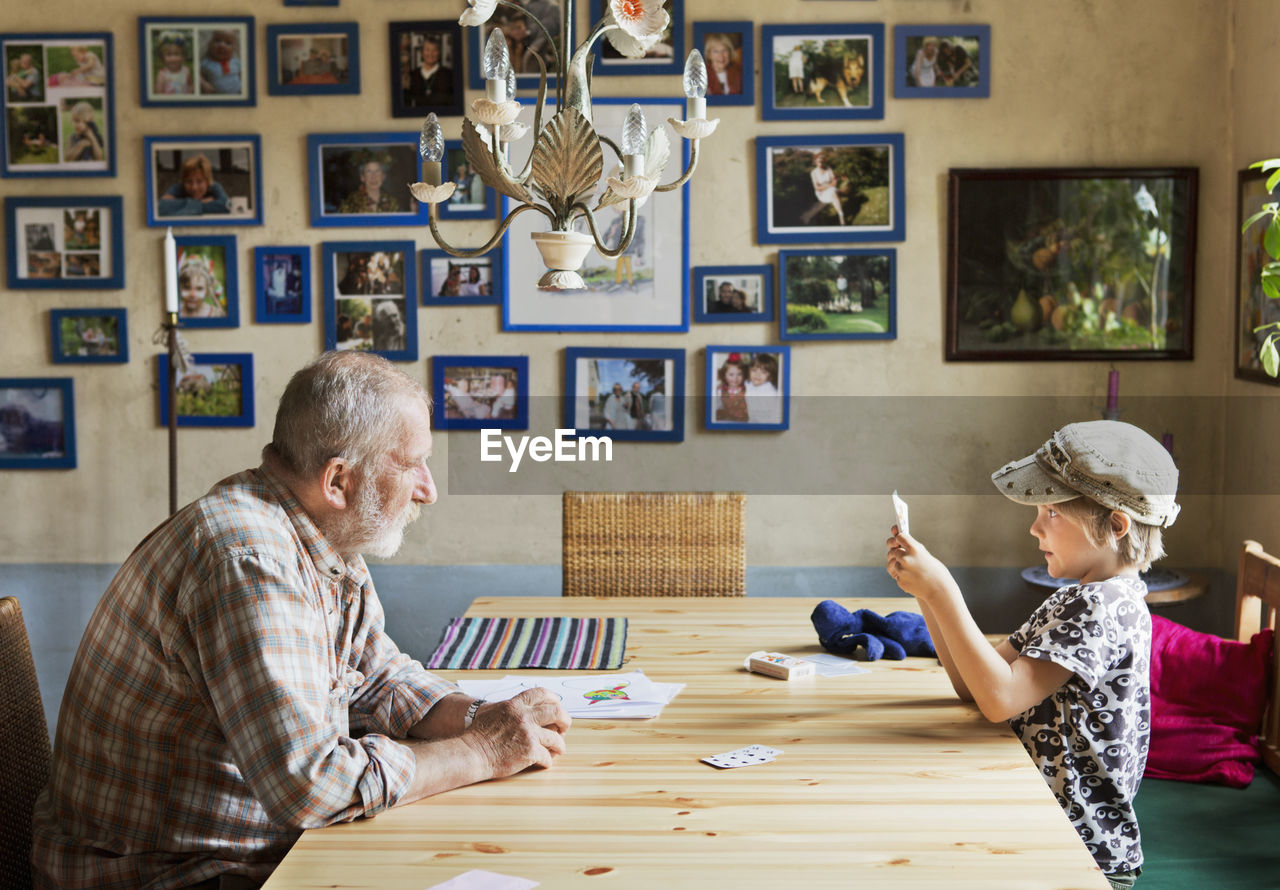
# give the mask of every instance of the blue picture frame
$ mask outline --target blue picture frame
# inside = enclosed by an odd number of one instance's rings
[[[234,328],[240,325],[238,255],[236,237],[232,235],[193,235],[189,236],[176,236],[179,316],[180,326],[184,328]],[[187,287],[199,287],[202,283],[205,294],[199,309],[189,312],[186,306]],[[196,267],[188,274],[188,263]],[[223,294],[218,298],[219,288]]]
[[[7,286],[11,289],[121,289],[126,285],[123,240],[123,199],[118,196],[11,196],[4,198]],[[81,219],[86,220],[86,228],[78,227]],[[97,229],[96,241],[92,233],[94,222]]]
[[[682,75],[685,63],[684,34],[684,0],[666,0],[665,4],[671,20],[668,31],[669,43],[659,40],[658,46],[663,47],[662,54],[638,59],[627,58],[612,48],[605,36],[598,40],[593,49],[595,56],[592,76],[613,75],[627,76],[644,75]],[[601,19],[605,11],[605,0],[590,0],[589,22],[592,26]]]
[[[467,45],[467,57],[468,86],[475,90],[483,90],[485,86],[481,63],[485,44],[492,29],[502,24],[499,18],[502,13],[516,14],[507,7],[503,7],[482,25],[475,27],[467,26],[464,38]],[[530,58],[524,70],[516,70],[517,87],[526,91],[524,99],[532,102],[536,97],[541,76],[535,59]],[[554,97],[557,86],[557,68],[549,60],[546,65],[548,96]],[[560,3],[575,0],[552,0],[555,7],[554,16],[549,16],[549,24],[554,28],[553,35],[558,35],[561,12]],[[539,39],[541,32],[534,28],[528,28],[528,35],[523,41],[526,46],[533,44]],[[567,42],[571,52],[577,45],[577,35],[582,28],[576,24],[579,16],[574,16],[575,32]],[[517,6],[525,0],[511,0]]]
[[[580,435],[602,436],[619,441],[646,441],[679,442],[684,440],[685,387],[686,350],[661,348],[567,347],[565,351],[565,385],[563,425]],[[623,385],[625,395],[638,381],[645,400],[643,415],[648,418],[649,428],[629,427],[625,422],[628,412],[610,406],[608,399],[613,397],[601,391],[606,387],[613,391],[613,382]],[[657,378],[645,368],[654,369],[653,362],[661,362],[662,375]],[[653,398],[656,394],[662,396],[661,408],[655,409]],[[629,390],[624,385],[629,379],[633,385]]]
[[[422,181],[421,160],[418,151],[419,134],[402,132],[373,132],[369,133],[320,133],[307,135],[307,149],[310,203],[310,219],[312,227],[393,226],[425,226],[429,224],[428,205],[417,202],[409,193],[408,183]],[[394,208],[379,210],[341,209],[348,200],[359,196],[362,185],[362,170],[375,162],[383,166],[384,178],[379,201],[394,202]]]
[[[187,389],[194,394],[210,393],[218,387],[238,387],[241,395],[238,413],[221,415],[181,413],[181,400],[176,420],[179,427],[255,427],[253,357],[251,353],[196,353],[191,356],[195,364],[176,384],[180,398]],[[169,355],[161,352],[157,357],[159,404],[158,425],[167,427],[169,411]],[[217,380],[216,366],[239,366],[238,380]]]
[[[694,267],[692,293],[694,320],[700,323],[772,322],[774,318],[774,267],[770,264],[755,265],[736,265],[704,266]],[[726,285],[743,294],[741,308],[736,308],[736,300],[729,309],[720,299],[720,290]]]
[[[331,95],[360,93],[359,27],[357,22],[335,22],[280,25],[268,25],[266,30],[268,70],[267,75],[268,95]],[[283,80],[282,64],[290,60],[281,52],[281,41],[296,36],[304,41],[346,40],[346,78],[334,77],[333,82],[304,82],[302,78],[324,78],[324,74],[312,72],[303,75],[301,63],[289,80]]]
[[[357,349],[374,352],[393,361],[417,361],[418,355],[415,243],[410,240],[371,240],[362,241],[321,242],[322,254],[325,350]],[[391,304],[391,308],[379,309],[385,303]],[[345,309],[340,312],[340,301]]]
[[[692,46],[701,52],[708,70],[708,88],[706,98],[708,106],[727,105],[743,105],[750,106],[755,104],[755,27],[753,21],[699,21],[693,23]],[[737,35],[739,39],[737,46],[730,38],[729,43],[737,52],[737,78],[740,82],[738,92],[719,92],[721,88],[707,44],[708,39],[718,42],[724,39],[724,35]],[[726,78],[732,86],[733,78],[727,74]]]
[[[273,323],[296,324],[310,323],[312,318],[311,246],[254,246],[255,305],[255,321],[259,323]]]
[[[153,227],[260,225],[263,221],[261,136],[254,134],[220,135],[205,136],[144,136],[144,154],[146,165],[147,225]],[[212,170],[213,182],[209,185],[211,200],[198,199],[188,194],[182,182],[182,165],[202,156],[212,165],[211,155],[218,160],[219,169]],[[229,184],[230,188],[222,185],[218,177]]]
[[[463,62],[463,36],[457,19],[446,20],[394,21],[389,23],[389,82],[393,117],[423,119],[431,112],[440,117],[460,117],[465,113],[463,104],[465,69]],[[423,79],[414,79],[412,73],[420,64],[426,42],[434,36],[440,50],[439,70],[433,76],[431,93],[425,92],[427,85]],[[415,86],[420,87],[422,92],[415,93]],[[447,80],[442,76],[446,71],[449,75]]]
[[[422,305],[433,306],[476,305],[501,305],[503,292],[506,286],[504,263],[505,251],[496,249],[478,257],[457,258],[442,250],[425,249],[420,252],[422,290],[421,299]],[[458,280],[456,287],[446,287],[451,269],[466,270],[460,273],[471,278],[469,270],[473,266],[480,268],[478,288],[467,287],[473,282]],[[458,290],[456,295],[444,292]],[[471,293],[478,289],[481,293]],[[488,293],[484,292],[486,284]]]
[[[962,24],[895,25],[894,30],[894,98],[989,98],[991,85],[991,29],[989,25]],[[947,84],[919,85],[912,74],[916,53],[921,50],[914,43],[931,37],[939,41],[939,65],[946,66],[951,64],[943,57],[945,50],[941,46],[942,41],[952,44],[959,40],[978,45],[978,61],[973,65],[971,48],[961,45],[960,83]],[[966,59],[969,63],[968,68],[963,64]]]
[[[471,172],[466,186],[460,182],[449,200],[437,205],[438,218],[442,220],[461,219],[491,219],[495,218],[498,202],[497,191],[483,182],[477,174]],[[457,165],[467,161],[462,140],[445,140],[445,154],[442,165],[442,181],[450,181]]]
[[[339,6],[339,0],[283,0],[283,6],[290,6],[307,7],[310,6]]]
[[[767,120],[845,121],[883,119],[885,112],[885,28],[880,23],[850,23],[846,24],[762,25],[761,64],[762,119]],[[800,91],[794,90],[795,79],[786,77],[795,63],[790,54],[798,49],[802,52]]]
[[[776,431],[789,429],[790,407],[791,349],[784,345],[767,345],[729,346],[716,344],[705,347],[705,377],[706,385],[704,422],[706,430],[761,431]],[[742,376],[737,386],[743,391],[736,393],[724,392],[721,387],[726,382],[723,376],[727,365],[736,366]],[[772,392],[758,392],[752,389],[752,384],[773,388]],[[757,373],[770,375],[757,383],[754,378]]]
[[[5,423],[11,432],[0,439],[0,469],[73,469],[77,466],[73,380],[69,377],[41,377],[37,378],[0,378],[0,410],[10,419]],[[21,423],[22,440],[15,445],[13,431]]]
[[[249,107],[257,105],[255,23],[254,16],[140,16],[138,20],[139,74],[140,104],[144,107]],[[202,75],[203,53],[201,49],[214,33],[233,31],[237,36],[234,60],[239,63],[238,72],[229,68],[230,61],[223,61],[219,78],[239,75],[236,81],[209,80]],[[163,45],[172,34],[181,37],[180,47],[184,53],[184,63],[189,69],[190,92],[173,87],[165,80],[164,90],[158,86],[163,82],[157,78]],[[210,72],[216,71],[217,63],[210,59]],[[238,88],[233,92],[227,89],[233,82]]]
[[[763,244],[905,241],[905,149],[903,133],[760,137],[756,137],[757,199],[757,242]],[[835,159],[828,165],[836,175],[821,197],[811,177],[819,155]],[[871,170],[877,179],[863,172],[855,179],[841,173],[841,167]],[[833,216],[838,201],[840,220]]]
[[[117,171],[114,36],[109,32],[17,32],[0,34],[0,63],[8,77],[12,60],[38,51],[39,61],[32,57],[30,68],[36,69],[28,96],[19,97],[6,85],[0,96],[0,176],[18,178],[41,177],[114,177]],[[95,72],[82,76],[66,72],[74,81],[66,85],[48,83],[51,78],[64,72],[51,72],[50,51],[84,47],[91,49],[102,44],[101,75]],[[83,102],[91,107],[90,127],[101,125],[98,134],[104,158],[66,159],[65,153],[79,144],[71,142],[77,131],[73,115]],[[39,147],[32,150],[28,137]],[[52,142],[53,158],[47,156]],[[93,154],[92,142],[85,147]]]
[[[50,309],[51,361],[56,364],[98,364],[127,363],[129,356],[128,344],[127,311],[123,307],[100,308]],[[81,329],[75,322],[82,319],[93,320],[108,320],[108,323]],[[76,329],[67,330],[67,321]],[[90,337],[92,331],[98,332]]]
[[[780,338],[786,340],[896,340],[896,250],[892,248],[826,249],[780,250],[778,262]],[[824,268],[804,269],[803,262],[822,263]],[[826,288],[826,293],[814,294],[814,287]],[[801,275],[803,270],[814,274]]]
[[[529,357],[519,355],[434,355],[432,359],[433,424],[436,429],[453,430],[505,429],[520,430],[529,429]],[[477,397],[474,386],[463,388],[446,372],[451,369],[471,369],[478,372],[471,380],[485,378],[489,381],[500,372],[512,371],[515,377],[514,402],[509,411],[502,411],[498,417],[491,416],[497,401],[490,390]],[[510,376],[502,374],[506,379],[509,393]]]

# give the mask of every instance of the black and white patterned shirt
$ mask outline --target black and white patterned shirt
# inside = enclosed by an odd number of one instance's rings
[[[1067,682],[1044,701],[1009,721],[1012,726],[1102,871],[1108,874],[1133,871],[1142,865],[1140,835],[1132,803],[1143,774],[1150,739],[1150,671],[1151,619],[1144,600],[1146,585],[1136,577],[1119,576],[1100,582],[1062,587],[1036,609],[1026,623],[1008,638],[1019,655],[1050,661],[1074,672]]]

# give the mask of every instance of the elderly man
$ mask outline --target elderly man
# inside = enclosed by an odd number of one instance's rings
[[[554,696],[536,689],[499,704],[475,701],[400,652],[384,630],[384,614],[361,553],[388,557],[399,549],[405,528],[437,494],[426,462],[432,448],[428,397],[417,383],[375,354],[334,351],[293,376],[280,401],[273,437],[258,468],[227,478],[152,532],[126,560],[89,622],[61,703],[51,782],[36,804],[33,863],[37,888],[257,888],[304,829],[350,820],[460,786],[550,764],[562,752],[570,719]]]

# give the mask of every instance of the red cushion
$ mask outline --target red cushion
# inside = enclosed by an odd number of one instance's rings
[[[1152,722],[1151,741],[1145,776],[1244,787],[1253,779],[1254,765],[1258,760],[1257,733],[1266,704],[1268,664],[1273,634],[1269,628],[1257,634],[1246,644],[1202,633],[1154,615],[1151,664]]]

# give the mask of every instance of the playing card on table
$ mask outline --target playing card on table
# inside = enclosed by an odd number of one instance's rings
[[[895,509],[898,529],[902,533],[910,534],[909,530],[908,511],[908,505],[898,494],[895,489],[892,493],[893,504]]]
[[[777,755],[783,753],[780,749],[775,749],[767,746],[755,744],[731,751],[703,758],[702,761],[721,769],[735,768],[774,761]]]

